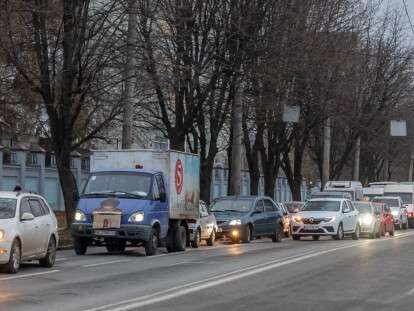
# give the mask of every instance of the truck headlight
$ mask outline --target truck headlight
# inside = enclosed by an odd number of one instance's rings
[[[233,226],[237,225],[241,225],[241,220],[239,219],[233,219],[235,220],[231,220],[229,223],[229,225]]]
[[[373,221],[373,219],[372,215],[364,215],[362,219],[363,224],[366,225],[371,225]]]
[[[76,210],[75,215],[75,220],[81,222],[82,222],[86,221],[86,217],[85,213],[80,210]]]
[[[131,214],[128,220],[130,222],[142,222],[144,219],[144,213],[142,212],[138,212]]]
[[[0,241],[4,239],[5,235],[5,231],[1,229],[0,230]]]

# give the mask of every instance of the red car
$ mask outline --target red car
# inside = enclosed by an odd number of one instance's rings
[[[394,219],[390,209],[386,204],[380,203],[373,203],[375,207],[375,211],[378,216],[379,216],[381,222],[380,223],[380,231],[382,236],[383,236],[388,232],[390,236],[394,236],[395,229],[394,224]]]

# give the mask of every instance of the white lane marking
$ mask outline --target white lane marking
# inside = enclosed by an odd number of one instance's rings
[[[55,273],[62,271],[60,270],[50,270],[52,271],[41,272],[37,273],[25,274],[14,276],[7,277],[1,278],[0,277],[0,281],[11,280],[15,279],[19,279],[31,277],[40,276]]]
[[[85,265],[81,266],[85,268],[96,267],[106,265],[108,265],[118,263],[125,263],[133,261],[131,260],[115,260],[113,261],[104,262],[98,263]]]
[[[390,241],[391,239],[382,239],[384,240],[370,241],[362,241],[343,246],[311,253],[299,256],[293,256],[279,260],[270,261],[262,264],[256,265],[213,277],[164,290],[138,298],[122,301],[114,304],[110,304],[95,308],[84,310],[87,311],[101,311],[105,310],[116,311],[127,311],[153,304],[176,298],[209,288],[234,281],[271,270],[277,268],[295,263],[326,254],[332,253],[346,249],[368,244],[370,242]],[[414,232],[398,236],[393,238],[396,239],[414,235]]]

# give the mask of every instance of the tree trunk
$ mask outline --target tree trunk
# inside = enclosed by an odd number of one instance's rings
[[[265,196],[272,197],[270,198],[274,199],[275,187],[276,180],[275,176],[271,173],[264,173],[264,192]]]
[[[292,196],[293,201],[302,201],[301,193],[302,181],[302,164],[304,151],[304,147],[302,146],[296,146],[294,153],[294,169],[293,180],[291,184],[291,188]]]
[[[212,160],[208,158],[206,159],[201,159],[200,181],[200,199],[209,204],[211,200],[211,185],[213,177],[214,159]]]

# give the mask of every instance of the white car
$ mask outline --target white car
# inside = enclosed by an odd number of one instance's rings
[[[200,246],[202,240],[205,240],[208,246],[213,246],[216,239],[217,225],[216,219],[214,214],[208,212],[208,209],[206,203],[200,200],[199,207],[200,218],[190,228],[193,233],[193,239],[191,242],[192,247],[197,248]]]
[[[41,196],[33,194],[20,192],[0,192],[0,267],[9,273],[17,273],[20,267],[21,261],[35,260],[39,260],[41,266],[47,267],[51,267],[55,264],[56,252],[58,242],[57,221],[53,212],[47,203]]]
[[[352,238],[356,240],[359,239],[360,233],[360,225],[358,219],[359,213],[350,200],[346,199],[326,198],[322,198],[318,199],[312,199],[306,202],[306,203],[300,212],[293,216],[291,225],[292,231],[292,238],[295,240],[299,240],[303,236],[312,236],[314,240],[319,240],[320,236],[332,236],[334,239],[339,240],[343,239],[345,235],[352,235]]]

